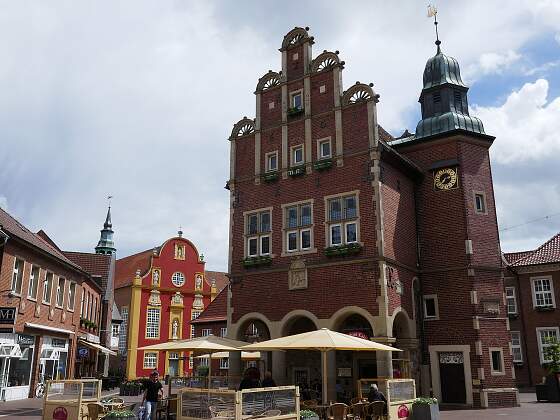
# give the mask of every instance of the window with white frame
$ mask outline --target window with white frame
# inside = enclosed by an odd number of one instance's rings
[[[183,273],[179,272],[175,272],[172,276],[172,282],[176,287],[180,287],[184,285],[185,281],[185,277]]]
[[[208,366],[209,364],[209,356],[206,356],[199,359],[200,360],[199,365],[202,366]]]
[[[312,208],[312,204],[308,202],[294,205],[289,205],[284,208],[284,212],[286,241],[286,251],[289,252],[305,251],[311,249],[313,245],[313,240],[312,229],[313,223]]]
[[[553,286],[551,277],[544,277],[542,278],[532,278],[533,298],[533,303],[535,308],[550,307],[555,307]]]
[[[491,375],[504,375],[505,373],[504,363],[503,356],[503,352],[502,348],[494,348],[489,348],[491,367]]]
[[[545,351],[548,347],[552,345],[549,341],[559,340],[559,327],[540,327],[536,328],[536,332],[538,344],[539,352],[541,363],[549,363],[551,360],[546,357]]]
[[[278,153],[279,152],[275,151],[266,154],[266,162],[265,171],[268,172],[274,172],[278,170]]]
[[[121,307],[120,313],[122,318],[122,325],[119,332],[119,339],[118,350],[121,355],[126,355],[127,351],[127,335],[128,313],[128,307],[124,306],[126,307]]]
[[[519,363],[523,362],[523,358],[521,344],[521,335],[519,331],[512,331],[510,332],[511,336],[512,356],[513,363],[514,362]]]
[[[24,268],[24,262],[22,259],[16,258],[14,262],[12,281],[11,288],[12,293],[21,294],[22,288],[22,283]]]
[[[485,194],[481,192],[474,194],[474,198],[475,212],[483,214],[486,213],[486,201]]]
[[[43,295],[42,299],[43,303],[50,304],[51,302],[52,289],[54,277],[53,273],[48,272],[45,278],[45,282],[43,288]]]
[[[158,353],[154,352],[145,352],[144,354],[143,367],[145,369],[153,369],[157,368],[157,357]]]
[[[291,148],[291,159],[290,164],[292,167],[302,165],[304,162],[304,147],[303,145],[299,145]]]
[[[506,295],[506,299],[507,313],[510,314],[517,314],[517,304],[516,299],[515,288],[513,287],[506,287],[505,289]]]
[[[331,158],[332,154],[331,147],[331,140],[329,137],[328,139],[324,139],[320,140],[317,141],[318,147],[318,151],[317,155],[319,160],[322,159],[326,159]]]
[[[188,360],[189,365],[189,369],[191,369],[192,370],[194,366],[193,356],[191,352],[191,355],[189,357],[189,362]]]
[[[64,299],[65,283],[65,279],[59,276],[57,284],[56,301],[56,306],[59,307],[63,307]]]
[[[246,215],[246,252],[248,257],[265,256],[271,254],[271,211],[269,210],[262,211],[251,213]]]
[[[74,311],[75,304],[76,284],[75,282],[70,282],[68,292],[67,308],[71,311]]]
[[[221,327],[220,332],[220,336],[223,337],[227,337],[227,327]]]
[[[201,335],[202,337],[206,337],[212,335],[212,330],[210,329],[206,329],[206,328],[201,330]]]
[[[219,368],[222,369],[229,369],[229,358],[221,358]]]
[[[302,91],[298,91],[290,93],[290,108],[295,109],[299,110],[303,109],[303,98]]]
[[[119,337],[120,331],[120,325],[115,323],[114,322],[111,326],[111,333],[112,337],[116,338]]]
[[[81,300],[80,307],[80,317],[83,318],[83,317],[84,311],[83,313],[84,308],[85,292],[86,291],[82,288]]]
[[[37,297],[38,287],[40,272],[40,268],[37,266],[32,266],[30,274],[28,289],[28,298],[31,299],[35,300]]]
[[[358,230],[358,206],[356,194],[351,194],[328,199],[327,204],[327,210],[329,246],[338,246],[346,244],[356,243],[359,241]]]
[[[160,318],[160,309],[156,308],[147,308],[146,327],[146,338],[159,338]]]
[[[426,320],[434,319],[438,319],[439,315],[437,295],[423,295],[424,318]]]

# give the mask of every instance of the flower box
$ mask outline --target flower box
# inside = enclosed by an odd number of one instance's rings
[[[518,314],[510,313],[508,315],[509,320],[510,319],[516,319],[520,316]]]
[[[540,312],[547,312],[554,311],[555,308],[552,306],[539,306],[535,307],[535,309]]]
[[[278,178],[278,172],[268,172],[270,173],[265,173],[263,176],[263,180],[266,182],[273,182],[277,180]]]
[[[433,403],[428,403],[429,398],[418,398],[412,405],[412,420],[440,420],[439,410],[439,406],[437,402]]]
[[[258,257],[249,257],[242,260],[242,263],[245,268],[248,268],[258,266],[267,265],[271,264],[272,260],[272,258],[268,256],[262,256]]]
[[[303,108],[293,107],[287,109],[287,115],[290,116],[296,116],[304,113],[304,109]]]
[[[314,164],[314,169],[315,169],[319,171],[326,170],[332,167],[332,159],[321,159],[323,160],[316,161]]]
[[[288,176],[293,177],[301,176],[305,174],[305,165],[300,165],[302,166],[294,167],[288,170]]]
[[[340,256],[353,255],[359,253],[363,247],[357,243],[353,243],[351,244],[336,246],[332,246],[325,249],[325,255],[330,257],[333,256]]]

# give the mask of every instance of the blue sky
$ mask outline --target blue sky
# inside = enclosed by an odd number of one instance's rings
[[[228,193],[223,188],[228,176],[229,146],[227,139],[233,124],[243,116],[254,116],[254,90],[258,78],[271,69],[280,69],[279,47],[284,35],[295,26],[308,26],[315,39],[314,55],[326,50],[338,50],[346,64],[342,79],[347,87],[357,80],[374,83],[381,100],[378,106],[380,124],[394,134],[414,129],[420,114],[418,100],[425,61],[435,53],[433,23],[426,16],[426,4],[416,1],[242,1],[62,1],[55,3],[24,1],[4,3],[0,21],[0,114],[0,204],[33,230],[44,229],[65,249],[93,250],[106,212],[106,196],[112,194],[115,237],[120,257],[154,247],[176,233],[179,225],[206,256],[208,269],[227,269]],[[559,163],[560,159],[560,2],[549,0],[514,0],[508,1],[472,0],[468,2],[451,0],[437,3],[443,51],[459,60],[464,80],[470,85],[469,98],[472,113],[483,119],[487,133],[497,136],[491,151],[499,224],[502,229],[560,211]],[[560,230],[560,216],[501,232],[502,248],[507,251],[535,248]]]

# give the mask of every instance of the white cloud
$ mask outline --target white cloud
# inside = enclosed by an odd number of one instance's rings
[[[500,74],[514,63],[520,60],[522,56],[513,50],[509,50],[504,53],[489,52],[481,54],[477,61],[467,67],[464,73],[465,79],[471,83],[475,80],[485,75],[492,74]]]
[[[556,41],[559,45],[560,43],[560,33],[556,33],[555,38]]]
[[[485,132],[495,135],[498,139],[491,150],[491,155],[497,162],[504,163],[522,162],[554,157],[560,155],[560,142],[557,137],[560,130],[560,97],[555,98],[551,101],[547,102],[549,83],[544,79],[539,79],[532,83],[527,83],[520,89],[511,93],[503,105],[496,107],[490,107],[474,106],[472,110],[474,114],[481,118],[485,126]]]

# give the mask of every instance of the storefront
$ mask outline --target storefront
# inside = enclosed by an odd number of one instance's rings
[[[44,381],[53,379],[58,380],[67,379],[67,369],[68,359],[69,343],[67,339],[47,336],[44,336],[39,355],[39,378]]]
[[[98,364],[103,361],[102,359],[111,355],[116,356],[117,353],[99,344],[100,340],[98,336],[89,333],[80,336],[78,339],[77,348],[76,373],[76,378],[91,378],[96,376]]]
[[[0,400],[5,401],[27,398],[29,394],[29,389],[32,371],[35,337],[30,335],[8,333],[0,334]]]

